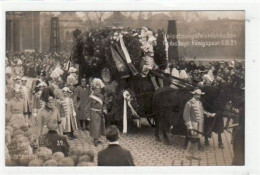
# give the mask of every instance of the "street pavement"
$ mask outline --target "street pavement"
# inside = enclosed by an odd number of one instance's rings
[[[230,133],[226,132],[222,134],[224,147],[226,148],[222,149],[218,148],[217,135],[213,133],[213,136],[210,140],[210,146],[204,148],[204,151],[199,151],[199,156],[201,157],[201,161],[195,160],[188,160],[185,155],[185,149],[183,149],[183,146],[185,138],[182,136],[172,135],[168,135],[170,140],[170,145],[166,145],[162,142],[155,141],[154,134],[154,129],[143,119],[141,128],[136,128],[132,131],[126,134],[121,134],[120,140],[120,145],[126,149],[130,150],[131,152],[136,166],[230,166],[232,162],[233,154],[232,150],[231,137]],[[85,150],[91,149],[95,154],[95,158],[94,162],[97,163],[97,155],[98,151],[106,148],[108,144],[104,137],[101,138],[102,144],[99,144],[96,148],[93,144],[93,141],[89,135],[88,131],[78,131],[74,133],[78,138],[69,141],[72,148],[73,147],[79,147]]]
[[[185,155],[185,149],[183,149],[183,146],[185,138],[182,136],[172,135],[168,135],[170,141],[170,145],[166,145],[162,142],[155,141],[154,134],[154,129],[148,123],[144,117],[141,122],[143,127],[139,128],[135,128],[130,132],[126,134],[121,134],[120,141],[120,145],[126,149],[130,150],[134,159],[135,165],[140,166],[228,166],[232,165],[233,153],[231,141],[231,134],[225,131],[222,135],[223,143],[225,148],[223,149],[218,148],[217,134],[212,134],[212,138],[209,139],[210,145],[209,147],[205,147],[204,151],[199,151],[199,156],[201,157],[201,161],[195,160],[188,160]],[[95,147],[91,138],[89,135],[88,131],[76,131],[75,134],[77,138],[69,141],[71,147],[80,147],[81,149],[94,151],[95,155],[94,163],[97,164],[97,155],[98,151],[106,148],[108,144],[105,138],[103,136],[101,139],[103,143]],[[28,78],[28,83],[30,86],[33,78]]]

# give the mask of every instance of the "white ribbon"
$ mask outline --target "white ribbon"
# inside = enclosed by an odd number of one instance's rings
[[[167,39],[166,32],[164,35],[164,41],[166,54],[166,59],[168,62],[168,51],[169,45]]]
[[[127,106],[129,106],[129,108],[130,108],[133,115],[137,117],[141,118],[133,108],[131,104],[131,98],[130,100],[131,96],[130,94],[126,89],[123,93],[124,101],[123,116],[123,133],[127,133]],[[139,119],[138,119],[137,123],[137,127],[139,128],[141,127]]]
[[[123,93],[124,101],[123,116],[123,133],[127,133],[127,99],[128,99],[130,94],[129,93],[128,91],[124,91]]]
[[[127,63],[131,63],[132,62],[129,54],[123,40],[123,36],[121,34],[120,36],[120,44],[125,56]]]

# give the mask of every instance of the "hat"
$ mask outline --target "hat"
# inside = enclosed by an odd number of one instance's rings
[[[206,93],[202,92],[200,89],[196,89],[192,92],[191,93],[195,95],[196,94],[202,95]]]
[[[47,84],[44,82],[42,82],[38,84],[37,87],[47,87]]]
[[[74,73],[78,70],[76,68],[72,67],[69,68],[69,73]]]
[[[94,78],[92,83],[94,88],[97,88],[95,87],[100,86],[102,88],[106,87],[105,86],[102,81],[102,80],[98,78]]]
[[[64,92],[69,92],[70,93],[71,92],[69,88],[67,87],[65,87],[61,90]]]

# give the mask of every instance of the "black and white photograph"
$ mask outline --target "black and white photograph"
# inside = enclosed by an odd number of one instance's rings
[[[5,119],[3,124],[5,137],[5,167],[55,166],[92,166],[143,166],[245,166],[245,132],[245,101],[246,41],[246,12],[242,10],[200,10],[98,11],[5,11],[5,41],[5,86]]]

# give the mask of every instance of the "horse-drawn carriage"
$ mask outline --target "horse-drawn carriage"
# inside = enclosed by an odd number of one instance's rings
[[[139,30],[127,28],[126,29],[113,27],[111,28],[97,29],[83,34],[78,30],[73,31],[76,42],[72,51],[72,62],[78,64],[79,64],[79,78],[83,77],[90,78],[90,77],[99,78],[106,84],[105,94],[109,96],[108,98],[111,103],[107,105],[111,108],[110,120],[114,119],[121,120],[123,116],[123,91],[128,90],[132,97],[132,104],[133,109],[128,109],[128,116],[129,118],[133,117],[138,118],[138,117],[147,118],[148,122],[153,126],[155,125],[152,114],[151,104],[152,98],[155,88],[151,82],[150,75],[145,76],[141,76],[143,60],[144,54],[142,42],[149,39],[142,29]],[[156,45],[153,46],[154,53],[153,57],[159,69],[164,70],[167,66],[165,43],[165,32],[162,30],[158,30],[156,41]],[[138,116],[132,114],[134,109],[138,115]],[[111,98],[113,98],[113,105]]]
[[[120,124],[126,115],[128,120],[143,118],[147,118],[148,122],[153,126],[157,125],[156,133],[161,130],[165,133],[167,128],[171,128],[176,133],[186,135],[186,130],[182,115],[185,103],[191,98],[190,91],[196,87],[196,85],[169,75],[162,71],[167,67],[165,34],[163,30],[158,31],[156,39],[156,45],[153,46],[153,57],[155,62],[158,66],[157,69],[151,68],[147,76],[142,76],[143,70],[141,65],[144,64],[144,40],[149,41],[150,38],[145,34],[143,30],[138,30],[118,28],[104,28],[82,34],[77,29],[74,33],[76,43],[72,51],[72,61],[79,65],[79,77],[93,77],[101,78],[106,85],[105,93],[107,97],[109,110],[107,116],[109,121],[115,121]],[[222,114],[225,110],[225,106],[228,101],[232,100],[232,90],[221,85],[216,87],[204,87],[206,94],[203,99],[203,104],[208,111],[217,113],[217,118],[209,121],[208,128],[208,132],[203,135],[208,138],[212,130],[219,133],[223,132],[223,119]],[[157,90],[150,78],[150,76],[157,78],[157,84],[159,79],[164,80],[164,84],[173,84],[181,88],[177,90],[168,87],[164,87]]]

